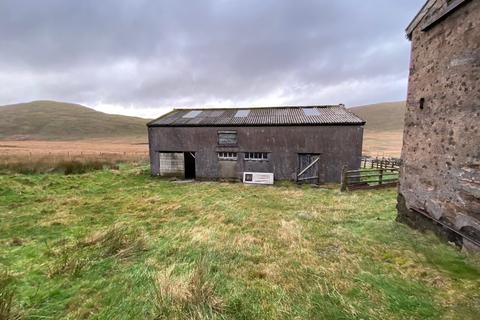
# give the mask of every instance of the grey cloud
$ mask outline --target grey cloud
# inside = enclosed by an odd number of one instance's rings
[[[233,104],[252,103],[272,99],[281,103],[330,103],[342,101],[353,104],[404,98],[409,55],[409,44],[404,35],[403,29],[422,4],[423,0],[310,1],[306,0],[211,0],[197,1],[175,0],[168,1],[142,0],[89,0],[75,1],[53,0],[2,0],[0,4],[0,86],[10,86],[12,90],[0,90],[0,103],[46,98],[94,104],[98,101],[122,106],[153,107],[178,106],[179,102],[200,105],[214,101],[228,101]],[[362,85],[362,94],[352,91]]]

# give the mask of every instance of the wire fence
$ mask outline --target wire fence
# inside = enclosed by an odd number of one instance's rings
[[[373,158],[374,157],[362,157],[361,166],[361,168],[366,169],[377,169],[398,168],[402,165],[402,160],[398,158],[388,157],[380,157],[382,158],[377,157]]]

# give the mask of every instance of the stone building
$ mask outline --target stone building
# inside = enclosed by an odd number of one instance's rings
[[[148,129],[151,169],[152,175],[186,177],[184,178],[242,180],[245,173],[265,173],[277,180],[291,180],[311,183],[334,182],[340,181],[342,167],[358,168],[361,160],[364,121],[349,111],[342,105],[328,106],[259,108],[241,109],[177,109],[149,123]]]
[[[403,163],[400,180],[398,203],[398,219],[416,227],[430,228],[458,244],[479,249],[480,240],[480,29],[480,0],[428,0],[406,30],[412,45],[409,84],[402,153]]]

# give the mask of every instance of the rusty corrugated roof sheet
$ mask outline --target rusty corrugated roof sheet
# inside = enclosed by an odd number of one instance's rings
[[[200,109],[176,109],[148,123],[148,126],[256,126],[302,125],[364,125],[365,121],[346,109],[343,105],[327,105],[325,106],[296,106],[256,108]]]

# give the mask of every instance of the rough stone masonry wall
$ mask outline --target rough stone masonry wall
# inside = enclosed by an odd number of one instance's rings
[[[410,73],[402,155],[404,162],[401,172],[399,192],[399,219],[416,226],[428,224],[436,225],[429,220],[420,218],[418,213],[414,213],[410,209],[415,208],[424,210],[431,216],[479,240],[480,230],[480,1],[473,0],[463,6],[427,31],[421,31],[424,21],[413,31]],[[438,5],[431,10],[439,10],[438,6],[445,5],[445,1],[437,1]]]

